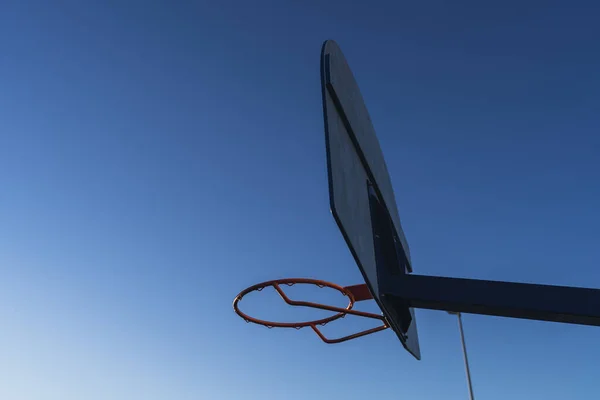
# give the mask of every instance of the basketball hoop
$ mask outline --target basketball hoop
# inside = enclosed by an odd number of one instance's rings
[[[233,304],[234,311],[247,322],[262,325],[268,328],[291,328],[300,329],[306,327],[310,327],[319,337],[324,342],[328,344],[334,344],[343,342],[361,337],[387,329],[389,326],[384,316],[376,314],[354,310],[353,309],[355,302],[372,299],[373,298],[366,284],[344,287],[321,280],[300,278],[291,278],[268,281],[254,285],[244,290],[235,297]],[[337,313],[327,318],[304,322],[275,322],[263,320],[249,316],[240,310],[238,305],[244,296],[253,291],[261,291],[267,287],[273,287],[288,305],[295,306],[313,308]],[[282,290],[281,285],[293,286],[297,284],[302,284],[315,285],[322,288],[327,287],[338,291],[348,298],[349,302],[345,308],[338,307],[311,302],[291,300]],[[330,339],[325,337],[318,328],[338,319],[345,317],[347,315],[351,315],[378,320],[382,322],[381,326],[334,339]]]

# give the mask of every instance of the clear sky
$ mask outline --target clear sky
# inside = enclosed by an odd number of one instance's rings
[[[365,97],[389,167],[416,273],[600,288],[600,159],[600,68],[598,2],[467,2],[233,1],[8,1],[1,3],[0,24],[0,398],[9,400],[122,399],[465,399],[466,389],[456,318],[441,312],[417,311],[423,360],[419,362],[406,353],[391,331],[336,346],[323,345],[310,331],[279,331],[246,324],[232,312],[231,301],[242,288],[264,280],[286,277],[320,278],[344,285],[360,283],[360,275],[329,212],[318,58],[323,40],[335,39],[343,49]],[[464,315],[476,397],[486,399],[599,399],[600,328]],[[272,292],[245,301],[244,310],[265,317],[303,318],[308,314],[284,308]],[[350,317],[329,328],[328,333],[350,332],[365,324]],[[305,290],[307,296],[330,296]]]

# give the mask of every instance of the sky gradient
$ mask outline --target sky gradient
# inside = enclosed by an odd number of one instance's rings
[[[417,311],[422,362],[407,354],[391,331],[335,346],[324,345],[308,330],[277,331],[246,324],[231,311],[232,298],[245,287],[265,280],[287,277],[319,278],[343,285],[360,284],[361,277],[329,212],[319,71],[320,46],[326,38],[338,41],[359,83],[386,158],[416,273],[600,288],[600,210],[599,26],[597,2],[419,2],[273,1],[173,2],[159,1],[8,1],[0,9],[0,398],[14,400],[119,399],[365,399],[465,399],[467,394],[456,318],[441,312]],[[594,399],[598,397],[599,328],[463,315],[476,397],[487,399]],[[314,313],[285,309],[272,292],[245,300],[243,310],[267,318],[310,318]],[[325,330],[333,335],[364,327],[365,322],[348,317]],[[290,293],[335,302],[341,299],[328,293],[293,288]]]

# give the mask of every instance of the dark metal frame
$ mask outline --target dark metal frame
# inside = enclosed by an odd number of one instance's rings
[[[406,274],[388,275],[381,285],[380,292],[384,298],[389,297],[405,303],[410,307],[437,310],[526,319],[596,326],[600,326],[600,289],[596,289],[483,280],[454,278]]]
[[[377,193],[370,190],[371,184],[367,181],[367,188],[371,201],[373,234],[375,242],[375,252],[378,257],[377,266],[379,293],[383,303],[387,303],[400,314],[399,319],[402,326],[398,327],[392,322],[394,328],[406,333],[412,321],[408,313],[410,308],[426,309],[556,322],[585,325],[600,326],[600,289],[583,288],[524,283],[417,275],[409,273],[406,267],[409,263],[396,237],[389,211]]]

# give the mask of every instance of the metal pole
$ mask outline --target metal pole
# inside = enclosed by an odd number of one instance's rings
[[[475,400],[474,396],[473,391],[469,365],[467,353],[466,345],[463,328],[461,314],[460,312],[449,312],[449,314],[453,314],[457,315],[462,347],[463,355],[465,366],[467,381],[469,392],[469,400]]]
[[[600,326],[600,289],[595,289],[508,282],[418,275],[409,274],[395,275],[390,274],[387,281],[381,280],[380,292],[404,303],[409,307],[498,316],[597,326]]]

